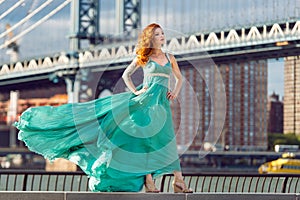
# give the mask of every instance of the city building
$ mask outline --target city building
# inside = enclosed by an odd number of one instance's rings
[[[297,55],[297,57],[286,57],[285,59],[284,70],[284,129],[283,127],[284,134],[293,133],[299,136],[300,134],[300,79],[300,59]]]
[[[17,99],[17,104],[16,117],[13,118],[15,119],[10,119],[9,116],[9,106],[11,102],[10,101],[12,100],[1,101],[0,104],[0,148],[3,147],[8,147],[13,143],[17,143],[12,145],[23,145],[18,143],[20,142],[15,138],[13,137],[17,137],[15,134],[15,129],[10,128],[11,123],[12,123],[17,120],[22,113],[24,111],[28,108],[30,107],[43,106],[58,106],[64,104],[68,102],[68,98],[66,94],[57,94],[49,98],[43,98]]]
[[[210,143],[228,147],[232,150],[267,150],[267,60],[259,60],[257,61],[251,61],[231,63],[218,65],[210,65],[210,67],[196,67],[198,66],[181,67],[182,73],[186,82],[183,86],[178,102],[173,104],[175,126],[177,131],[177,141],[181,146],[190,145],[190,149],[195,150],[199,150],[206,141]],[[221,75],[222,83],[216,79]],[[222,94],[222,87],[224,88],[226,94]],[[193,97],[197,95],[197,101]],[[197,127],[196,133],[193,127]]]
[[[267,110],[268,108],[268,133],[283,133],[283,102],[279,100],[279,95],[274,92],[273,93],[273,94],[269,96]]]

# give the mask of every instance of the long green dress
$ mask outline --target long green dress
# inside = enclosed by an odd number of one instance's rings
[[[175,170],[181,171],[177,152],[176,143],[169,101],[166,96],[169,88],[170,75],[172,70],[170,61],[164,67],[151,60],[143,67],[144,79],[142,86],[146,84],[148,88],[145,93],[137,96],[130,92],[125,92],[83,103],[65,104],[57,107],[47,106],[28,108],[21,116],[19,121],[14,125],[20,130],[18,138],[24,142],[30,150],[40,154],[51,161],[57,158],[65,158],[77,164],[89,177],[89,187],[91,191],[121,191],[136,192],[142,190],[146,174],[152,174],[154,178],[166,173],[171,173]]]

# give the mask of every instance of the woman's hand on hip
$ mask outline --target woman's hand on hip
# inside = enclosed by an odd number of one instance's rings
[[[177,98],[177,97],[174,93],[169,91],[168,93],[167,91],[167,97],[169,100],[173,100]]]
[[[145,92],[147,92],[145,91],[149,88],[147,87],[143,87],[143,88],[139,90],[134,92],[135,95],[139,95]]]

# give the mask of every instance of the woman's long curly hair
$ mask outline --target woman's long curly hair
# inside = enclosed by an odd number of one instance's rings
[[[153,23],[144,28],[142,32],[139,36],[136,48],[137,62],[138,65],[143,66],[148,62],[149,58],[153,51],[153,47],[152,40],[154,36],[154,33],[155,29],[160,28],[161,28],[160,25],[156,24],[157,23]]]

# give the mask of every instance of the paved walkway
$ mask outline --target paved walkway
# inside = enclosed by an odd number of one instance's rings
[[[5,191],[0,193],[0,200],[63,200],[200,200],[198,199],[205,200],[296,200],[300,199],[300,194],[278,194],[248,193],[250,194],[240,193],[201,193],[185,194],[163,193],[154,194],[144,193],[102,193],[80,192],[17,192]]]

